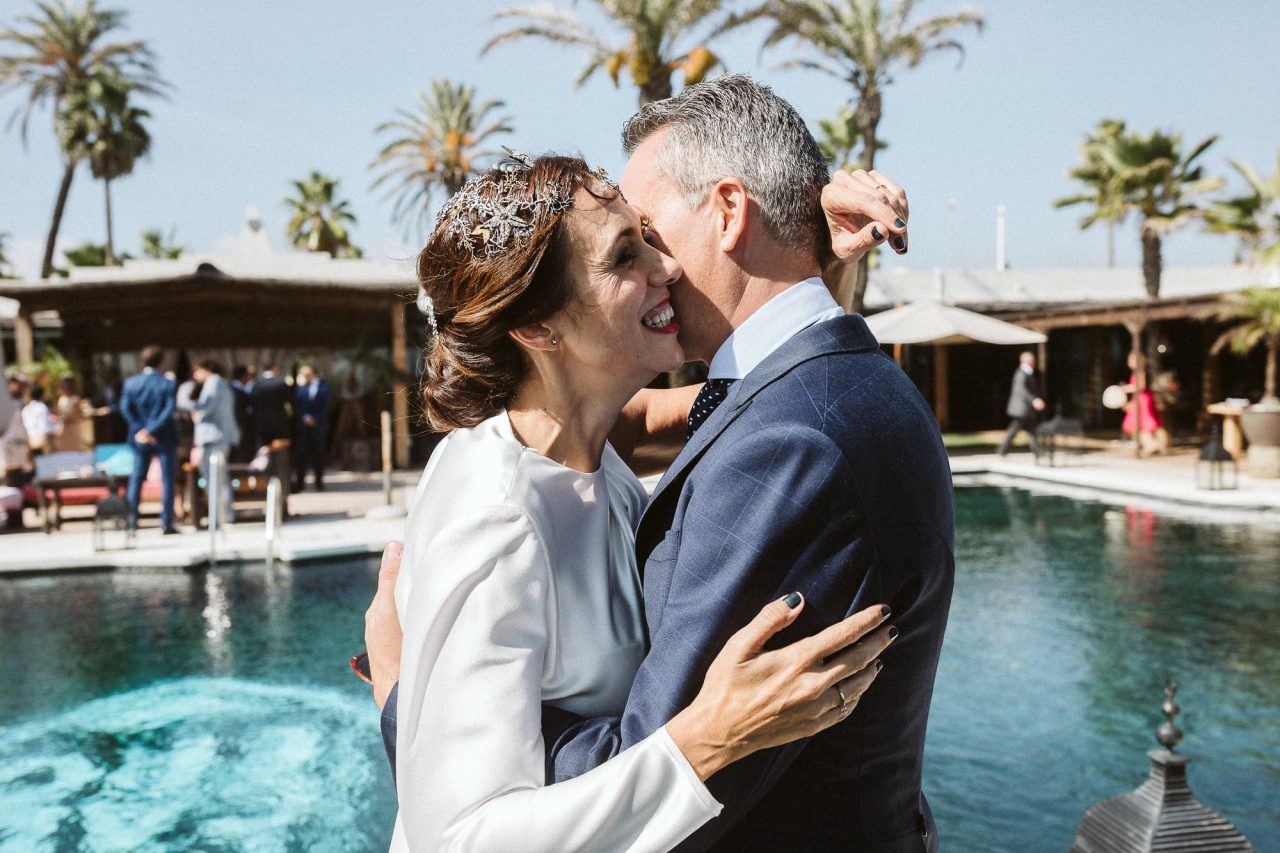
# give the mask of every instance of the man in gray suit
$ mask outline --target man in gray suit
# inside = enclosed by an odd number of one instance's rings
[[[206,483],[210,483],[210,461],[215,454],[222,454],[222,497],[220,517],[224,524],[233,521],[232,498],[226,465],[230,458],[230,449],[240,441],[240,431],[236,420],[234,392],[223,378],[221,365],[212,360],[198,362],[193,372],[193,378],[202,387],[199,396],[191,405],[195,421],[194,440],[200,451],[200,472]]]
[[[1045,410],[1045,403],[1041,396],[1040,380],[1036,370],[1036,356],[1030,351],[1021,352],[1019,368],[1014,373],[1006,411],[1008,416],[1012,419],[998,452],[1001,457],[1005,456],[1018,432],[1025,430],[1028,434],[1030,446],[1033,453],[1037,451],[1037,444],[1035,430],[1039,414]]]

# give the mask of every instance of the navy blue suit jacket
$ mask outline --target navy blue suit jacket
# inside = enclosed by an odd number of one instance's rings
[[[656,489],[637,532],[637,554],[643,577],[650,650],[640,668],[622,717],[581,720],[549,707],[544,720],[550,782],[582,774],[649,735],[693,700],[713,659],[730,637],[770,601],[796,589],[806,596],[805,612],[776,642],[797,640],[873,603],[888,603],[901,636],[883,653],[884,669],[848,720],[807,741],[757,753],[720,771],[707,783],[725,810],[681,845],[680,850],[920,851],[935,848],[938,839],[921,792],[922,758],[929,705],[954,581],[954,529],[950,470],[933,415],[911,382],[881,350],[860,316],[822,322],[798,334],[743,379],[693,437]]]
[[[311,415],[315,420],[314,431],[322,443],[329,429],[329,419],[332,400],[329,384],[320,379],[314,399],[311,397],[307,386],[296,387],[294,393],[293,412],[296,423],[301,428],[302,418],[306,415]]]
[[[120,412],[128,426],[128,440],[132,445],[137,431],[145,428],[156,440],[157,446],[167,449],[176,448],[178,441],[178,432],[173,420],[176,392],[176,382],[157,371],[134,375],[124,380],[120,402]]]

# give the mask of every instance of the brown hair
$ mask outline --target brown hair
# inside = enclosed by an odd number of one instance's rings
[[[421,292],[431,300],[436,329],[425,349],[422,385],[426,421],[432,430],[443,431],[474,426],[498,413],[507,405],[529,370],[526,356],[508,333],[519,327],[547,319],[569,305],[575,293],[568,271],[564,220],[571,207],[561,210],[539,204],[533,208],[531,233],[513,238],[507,246],[486,256],[482,236],[473,236],[473,212],[457,204],[445,208],[417,262]],[[483,199],[501,196],[529,201],[545,193],[565,195],[584,188],[599,198],[613,198],[617,188],[606,186],[582,158],[548,155],[536,158],[513,191],[510,174],[494,168],[476,178],[473,187]],[[472,235],[469,240],[458,239],[457,233]]]
[[[140,359],[144,366],[156,369],[163,363],[164,357],[164,353],[163,349],[157,346],[147,346],[142,350]]]

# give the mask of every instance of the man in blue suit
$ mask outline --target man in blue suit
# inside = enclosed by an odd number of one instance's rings
[[[293,411],[295,422],[295,491],[301,492],[305,484],[306,474],[309,469],[313,472],[316,491],[324,491],[324,475],[331,403],[331,393],[328,383],[318,377],[313,367],[304,364],[299,370],[297,385],[294,392]]]
[[[949,464],[931,412],[909,380],[883,352],[859,316],[845,316],[818,277],[827,244],[820,203],[827,177],[825,162],[798,114],[771,91],[738,74],[686,88],[679,96],[643,107],[623,132],[630,159],[620,182],[627,199],[652,221],[652,239],[679,260],[686,276],[670,291],[687,356],[709,364],[709,379],[691,410],[688,442],[654,492],[636,536],[650,644],[621,717],[584,719],[547,707],[544,716],[548,782],[564,781],[588,771],[660,728],[694,697],[716,652],[767,602],[793,589],[805,594],[806,611],[776,642],[807,636],[872,603],[888,602],[900,635],[882,656],[884,670],[848,719],[812,739],[757,753],[715,774],[707,785],[725,810],[682,844],[680,850],[755,851],[862,851],[904,853],[938,849],[937,833],[921,788],[926,722],[954,582],[954,532]],[[906,198],[897,186],[877,172],[835,176],[850,205],[827,210],[834,246],[843,257],[886,241],[899,253],[906,253]],[[384,706],[384,730],[394,723],[394,696]],[[386,672],[369,638],[372,670]]]
[[[134,451],[134,467],[129,480],[127,499],[133,514],[133,522],[136,527],[141,486],[147,475],[153,458],[159,458],[162,478],[162,501],[160,521],[164,534],[176,533],[174,526],[174,488],[178,434],[173,418],[177,383],[159,371],[164,359],[163,349],[151,346],[141,352],[142,372],[125,380],[120,399],[120,411],[127,425],[129,441]]]

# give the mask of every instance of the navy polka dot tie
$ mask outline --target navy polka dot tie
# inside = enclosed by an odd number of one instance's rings
[[[731,387],[735,380],[724,378],[708,379],[697,395],[689,414],[686,436],[686,441],[692,438],[696,431],[725,399]]]

